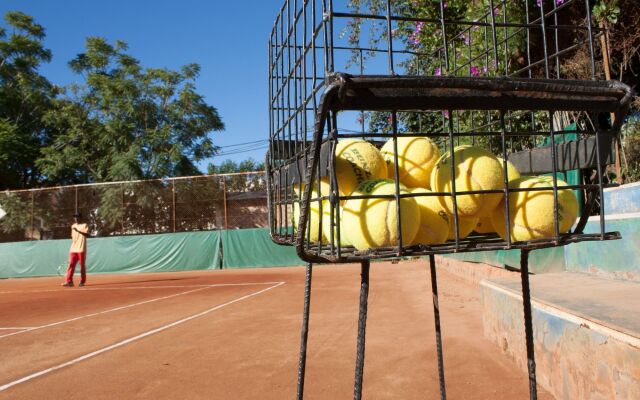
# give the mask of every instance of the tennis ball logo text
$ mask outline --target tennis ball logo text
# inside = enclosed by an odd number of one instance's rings
[[[377,179],[375,180],[371,180],[367,181],[365,185],[360,186],[363,192],[368,193],[372,192],[375,187],[382,182],[393,182],[386,179]]]
[[[358,183],[368,180],[371,176],[367,162],[365,157],[356,149],[351,149],[350,151],[346,152],[345,157],[352,169],[356,177]],[[356,160],[360,161],[359,166]]]

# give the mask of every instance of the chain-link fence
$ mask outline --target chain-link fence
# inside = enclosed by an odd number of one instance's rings
[[[267,227],[268,222],[264,171],[232,174],[185,177],[169,179],[78,185],[18,191],[7,191],[0,194],[0,242],[69,238],[73,213],[80,212],[90,225],[92,235],[97,237],[195,231],[205,230]]]

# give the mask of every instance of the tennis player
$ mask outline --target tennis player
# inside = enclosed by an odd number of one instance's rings
[[[83,220],[82,216],[79,212],[74,215],[74,223],[71,227],[71,234],[72,244],[70,250],[68,267],[65,281],[61,286],[73,287],[73,277],[76,265],[79,260],[81,269],[81,280],[79,286],[81,287],[85,285],[86,281],[86,268],[85,264],[86,258],[86,242],[89,235],[89,227]]]

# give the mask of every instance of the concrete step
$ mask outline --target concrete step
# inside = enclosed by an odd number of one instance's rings
[[[640,399],[640,282],[612,280],[586,274],[565,272],[530,276],[532,299],[534,336],[538,383],[558,399]],[[488,278],[480,282],[485,336],[500,346],[503,352],[515,359],[520,368],[526,371],[526,359],[521,284],[518,276]]]

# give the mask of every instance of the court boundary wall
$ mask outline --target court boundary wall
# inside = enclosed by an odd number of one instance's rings
[[[293,248],[278,246],[271,241],[267,229],[261,229],[191,232],[94,238],[88,240],[87,267],[89,274],[156,272],[169,272],[193,270],[207,270],[256,267],[269,267],[303,265]],[[71,240],[42,240],[23,242],[0,243],[0,278],[51,276],[57,275],[59,266],[66,267]]]

